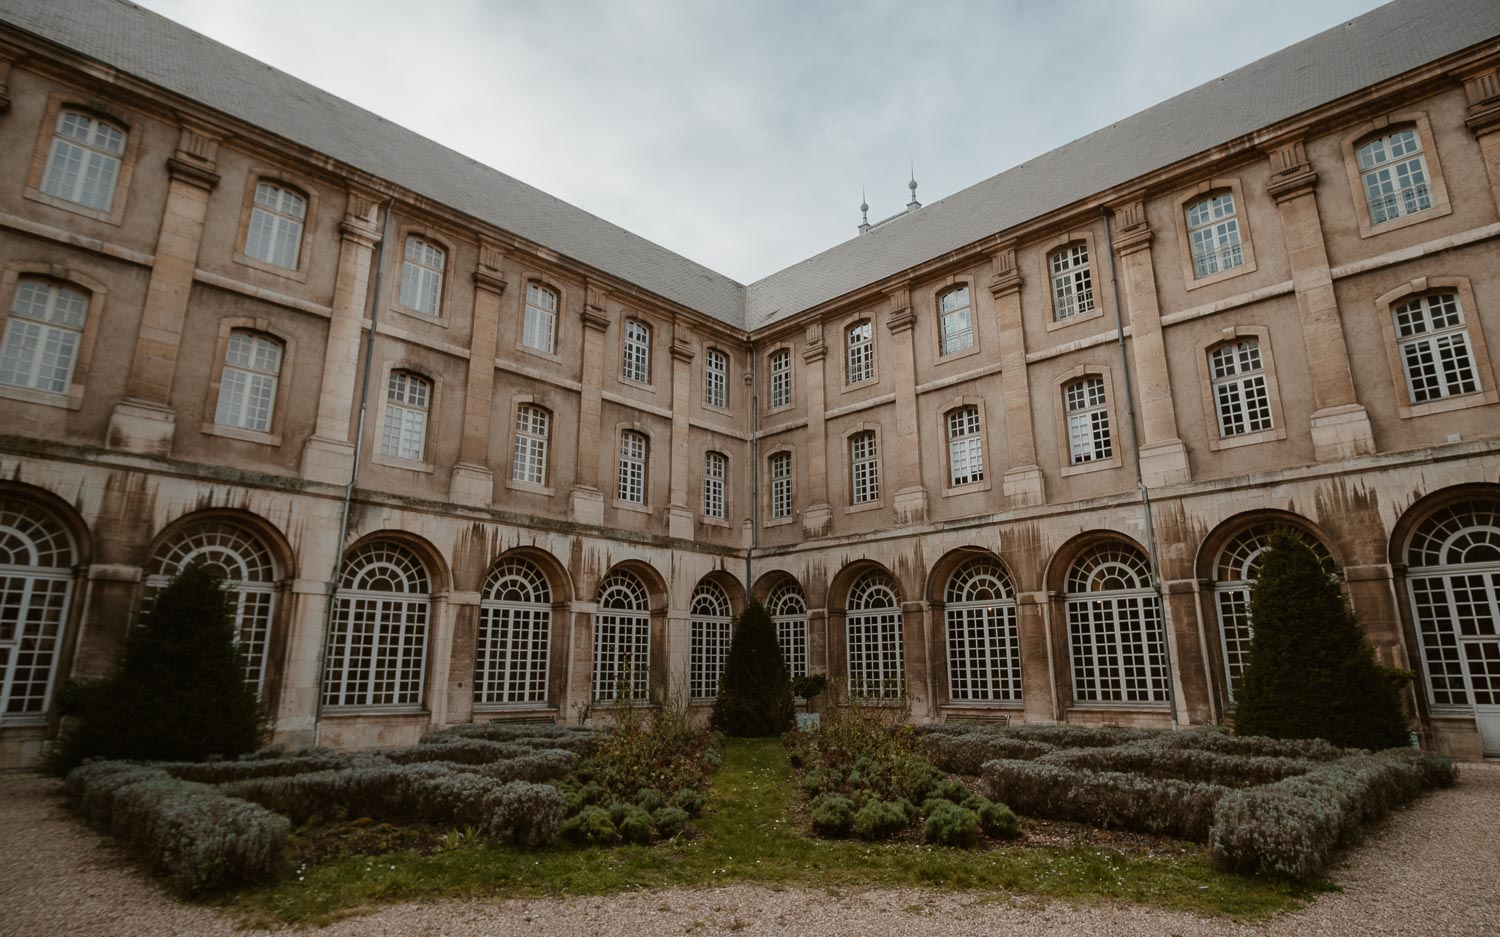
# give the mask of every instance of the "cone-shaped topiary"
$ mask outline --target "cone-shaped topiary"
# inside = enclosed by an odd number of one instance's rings
[[[1323,738],[1339,746],[1378,749],[1408,744],[1407,726],[1393,686],[1384,678],[1371,647],[1334,581],[1310,546],[1291,531],[1274,533],[1263,556],[1259,576],[1252,588],[1250,605],[1253,639],[1236,698],[1235,734],[1279,738]]]
[[[243,657],[234,640],[230,598],[223,590],[221,578],[201,565],[189,566],[158,593],[138,624],[128,630],[120,671],[91,692],[78,722],[66,730],[51,759],[53,769],[63,772],[92,757],[164,760],[200,760],[210,755],[234,756],[254,750],[262,741],[264,714],[253,689],[246,684]]]
[[[778,736],[790,728],[794,715],[794,698],[790,680],[771,618],[760,602],[750,602],[735,625],[713,713],[713,727],[731,736],[744,737]]]

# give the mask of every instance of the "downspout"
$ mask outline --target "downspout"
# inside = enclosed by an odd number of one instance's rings
[[[745,558],[745,578],[747,605],[753,590],[752,568],[752,557],[758,543],[759,513],[758,483],[760,470],[758,433],[760,426],[760,417],[758,403],[758,354],[752,343],[750,349],[750,395],[749,400],[751,411],[750,462],[748,469],[750,496],[750,510],[751,530]]]
[[[1116,324],[1117,344],[1122,364],[1127,401],[1127,422],[1131,431],[1132,454],[1143,510],[1151,589],[1157,598],[1162,624],[1163,653],[1167,686],[1169,715],[1174,729],[1178,727],[1175,693],[1174,669],[1168,632],[1167,607],[1162,594],[1158,552],[1149,487],[1145,483],[1141,464],[1139,431],[1137,426],[1132,375],[1123,332],[1122,308],[1119,291],[1111,222],[1112,212],[1106,207],[1100,206],[1104,224]]]
[[[356,488],[361,464],[368,401],[385,254],[389,238],[393,198],[386,205],[377,255],[370,304],[370,326],[365,346],[352,466],[342,499],[339,536],[330,582],[330,592],[317,661],[313,740],[315,746],[320,743],[321,717],[327,649],[335,614],[338,586],[344,564],[345,544],[349,529],[353,494]]]

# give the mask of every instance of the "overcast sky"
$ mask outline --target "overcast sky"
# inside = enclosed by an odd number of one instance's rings
[[[875,222],[905,207],[909,164],[914,163],[921,202],[935,201],[996,173],[1379,5],[1378,0],[1265,0],[1230,6],[1198,0],[958,0],[838,2],[807,0],[427,0],[257,0],[245,3],[140,0],[145,6],[745,283],[758,279],[855,235],[862,184]]]

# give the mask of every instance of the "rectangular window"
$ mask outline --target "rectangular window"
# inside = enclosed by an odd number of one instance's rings
[[[446,256],[442,248],[416,237],[408,237],[406,241],[401,284],[400,301],[403,307],[434,316],[440,315],[443,274]]]
[[[1092,311],[1095,307],[1088,250],[1086,243],[1078,242],[1067,246],[1052,254],[1050,264],[1055,320],[1059,322]]]
[[[706,517],[721,520],[727,518],[727,513],[725,493],[727,477],[727,457],[717,452],[707,452],[705,458],[703,501],[703,512]]]
[[[99,211],[110,211],[126,140],[123,130],[79,112],[65,111],[60,114],[41,188],[44,193]]]
[[[950,487],[956,487],[982,481],[984,476],[982,445],[978,407],[963,407],[949,412],[947,417],[950,469]]]
[[[775,409],[790,406],[792,401],[791,370],[791,356],[788,350],[779,350],[770,356],[770,408]]]
[[[847,381],[850,385],[873,379],[873,332],[871,323],[867,319],[850,327],[846,335]]]
[[[1229,192],[1220,192],[1195,203],[1187,212],[1188,231],[1196,278],[1202,278],[1241,266],[1244,262],[1240,233],[1233,194]]]
[[[20,279],[18,283],[0,352],[0,383],[52,393],[68,393],[86,318],[87,298],[77,291],[36,279]]]
[[[1210,369],[1212,376],[1212,385],[1221,438],[1271,429],[1272,421],[1266,378],[1257,339],[1244,339],[1215,348],[1210,354]]]
[[[628,380],[649,384],[651,379],[650,366],[650,348],[651,338],[649,326],[637,319],[626,319],[625,326],[623,377]]]
[[[425,433],[430,405],[431,385],[426,379],[407,371],[392,371],[388,383],[388,393],[383,423],[381,453],[386,456],[421,462],[425,452]]]
[[[1371,140],[1358,147],[1358,161],[1371,221],[1375,225],[1403,216],[1431,209],[1433,205],[1420,139],[1415,129],[1408,128]]]
[[[215,417],[215,424],[263,432],[270,431],[281,362],[282,350],[280,344],[266,337],[236,330],[231,333],[227,347]]]
[[[771,515],[773,519],[781,519],[790,518],[792,514],[793,492],[792,487],[792,458],[789,452],[774,453],[770,458],[771,504]]]
[[[970,348],[974,343],[974,337],[969,289],[967,285],[949,290],[941,296],[940,303],[941,341],[941,354],[946,355]]]
[[[1079,464],[1111,458],[1113,453],[1104,382],[1102,377],[1094,376],[1070,383],[1064,390],[1071,464]]]
[[[619,462],[619,474],[617,494],[620,501],[637,504],[646,504],[646,492],[645,483],[648,454],[648,445],[646,437],[641,433],[627,431],[621,434]]]
[[[534,283],[527,285],[523,335],[523,346],[549,354],[555,353],[555,344],[558,298],[556,292]]]
[[[547,452],[550,418],[548,412],[540,407],[523,404],[517,408],[513,462],[513,480],[536,485],[545,485]]]
[[[728,407],[728,356],[716,349],[709,349],[705,356],[705,405],[722,409]]]
[[[1393,311],[1399,350],[1412,402],[1417,403],[1476,392],[1480,389],[1463,314],[1456,293],[1434,293],[1417,297],[1396,307]]]
[[[264,182],[257,184],[245,249],[245,255],[273,265],[295,270],[298,265],[301,239],[307,204],[303,197],[289,190]]]
[[[879,487],[879,471],[877,445],[875,433],[871,431],[856,434],[850,442],[851,464],[851,500],[854,505],[878,501],[880,496]]]

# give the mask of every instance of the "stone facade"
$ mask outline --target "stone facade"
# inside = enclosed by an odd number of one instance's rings
[[[909,703],[913,718],[1166,725],[1224,722],[1243,629],[1227,564],[1268,526],[1293,525],[1327,549],[1383,662],[1417,673],[1408,697],[1424,743],[1469,759],[1500,750],[1499,680],[1500,567],[1500,412],[1494,368],[1500,333],[1500,47],[1493,39],[1149,174],[751,330],[686,305],[221,113],[0,24],[0,329],[42,322],[68,345],[66,373],[49,385],[32,357],[0,377],[0,527],[7,627],[23,622],[7,653],[0,765],[30,761],[58,725],[52,699],[63,680],[107,674],[151,579],[191,554],[243,569],[242,638],[258,643],[259,683],[279,741],[351,747],[409,743],[434,725],[497,718],[579,720],[609,673],[649,679],[649,697],[690,699],[712,681],[723,615],[794,581],[804,598],[781,609],[792,642],[804,617],[806,669]],[[1411,131],[1387,149],[1420,152],[1424,181],[1373,204],[1360,154],[1369,142]],[[1412,561],[1444,520],[1474,543],[1455,574]],[[113,180],[107,191],[53,174],[59,146],[78,144]],[[1461,635],[1445,645],[1430,583],[1468,585]],[[1441,346],[1431,387],[1412,375],[1412,303]],[[42,294],[82,304],[68,322],[26,305]],[[537,577],[527,592],[502,589],[506,569]],[[615,581],[634,582],[639,598],[600,595]],[[59,130],[70,114],[85,121],[82,138]]]

